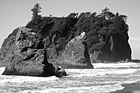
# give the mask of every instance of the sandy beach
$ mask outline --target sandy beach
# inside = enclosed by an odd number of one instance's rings
[[[140,82],[136,82],[136,83],[129,84],[125,84],[121,86],[126,87],[122,90],[115,91],[113,92],[109,92],[112,93],[140,93]]]

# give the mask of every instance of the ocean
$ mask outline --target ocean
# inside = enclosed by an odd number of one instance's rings
[[[123,89],[124,87],[120,86],[123,84],[127,84],[134,83],[138,81],[140,81],[140,63],[94,63],[93,65],[95,69],[65,69],[68,75],[69,76],[61,77],[63,78],[58,78],[54,76],[48,77],[39,77],[19,76],[10,76],[0,75],[0,93],[108,93],[114,91]],[[0,67],[0,74],[4,71],[5,67]]]

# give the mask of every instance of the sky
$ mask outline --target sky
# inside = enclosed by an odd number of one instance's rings
[[[1,45],[5,38],[16,28],[22,26],[24,26],[31,20],[32,14],[31,10],[36,3],[39,3],[42,8],[41,13],[42,16],[47,16],[51,15],[54,16],[58,16],[63,17],[61,16],[66,16],[73,12],[79,13],[84,12],[95,12],[99,13],[106,7],[108,7],[110,10],[111,11],[115,13],[117,12],[123,15],[124,15],[128,16],[127,23],[129,26],[129,33],[128,31],[129,37],[129,42],[132,49],[132,58],[135,59],[140,59],[140,30],[139,32],[140,28],[140,0],[0,0],[0,45]]]

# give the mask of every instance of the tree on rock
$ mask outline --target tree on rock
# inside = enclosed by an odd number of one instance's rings
[[[33,8],[33,9],[30,10],[33,11],[33,15],[32,20],[37,20],[39,17],[40,16],[37,14],[41,12],[41,8],[39,4],[37,3],[36,3]]]
[[[103,9],[101,14],[107,19],[109,19],[113,17],[115,15],[108,9],[110,8],[105,7],[107,8]]]

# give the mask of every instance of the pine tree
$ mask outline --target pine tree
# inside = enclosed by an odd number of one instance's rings
[[[33,9],[30,10],[33,11],[33,15],[32,20],[37,20],[39,16],[39,15],[37,14],[41,12],[41,8],[39,4],[37,3],[36,3],[33,8]]]

